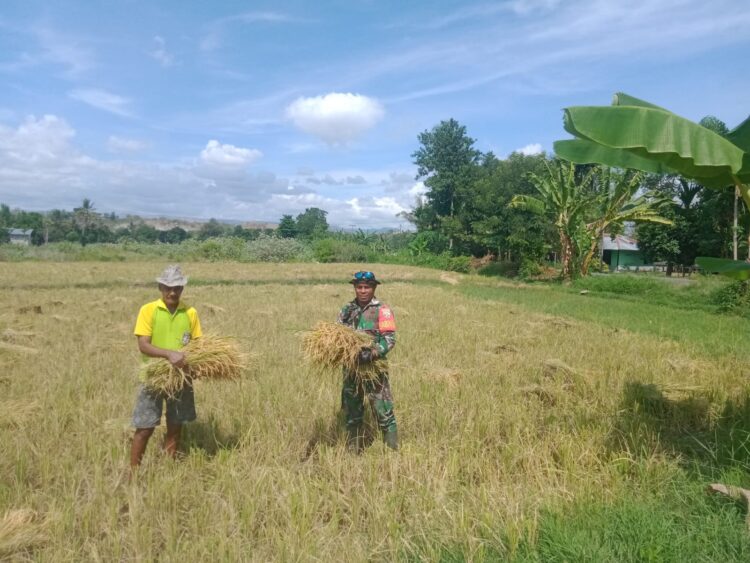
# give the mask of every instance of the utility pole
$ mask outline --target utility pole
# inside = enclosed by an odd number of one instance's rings
[[[733,226],[733,259],[736,261],[738,258],[738,210],[739,188],[735,187],[734,196],[734,203]]]

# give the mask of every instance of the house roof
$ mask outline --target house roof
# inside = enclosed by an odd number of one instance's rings
[[[633,238],[622,235],[616,235],[613,240],[609,234],[604,234],[602,244],[602,249],[605,250],[632,251],[639,251],[637,241]]]
[[[11,228],[7,230],[10,236],[31,236],[33,232],[33,229],[23,230],[25,229],[19,229]]]

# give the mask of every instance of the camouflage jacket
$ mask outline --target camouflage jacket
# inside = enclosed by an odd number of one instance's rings
[[[385,358],[389,351],[396,345],[396,329],[395,320],[392,309],[386,304],[376,299],[372,299],[364,308],[360,308],[355,300],[348,303],[339,311],[338,322],[359,331],[365,332],[373,337],[374,344],[380,358]]]

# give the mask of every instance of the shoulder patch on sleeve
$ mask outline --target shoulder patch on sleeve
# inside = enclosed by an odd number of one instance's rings
[[[395,318],[392,311],[390,307],[386,306],[381,306],[379,310],[378,319],[378,328],[380,332],[388,332],[396,330]]]

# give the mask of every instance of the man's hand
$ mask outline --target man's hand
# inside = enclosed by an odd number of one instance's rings
[[[364,364],[372,362],[376,357],[372,348],[366,347],[362,347],[359,352],[358,359],[358,364]]]
[[[186,366],[185,359],[185,354],[181,352],[177,351],[167,351],[167,359],[173,367],[178,368],[182,368]]]

